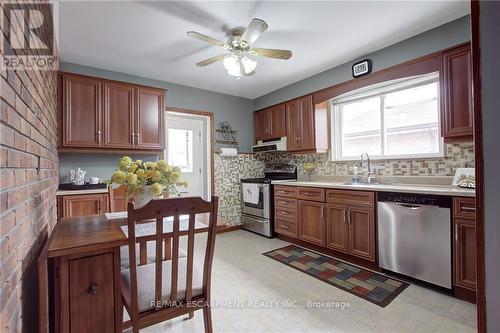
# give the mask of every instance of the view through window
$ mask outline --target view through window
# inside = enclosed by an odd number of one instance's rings
[[[354,94],[332,101],[333,119],[332,160],[349,160],[358,159],[362,153],[368,153],[370,157],[382,159],[402,158],[437,157],[444,155],[443,141],[439,131],[439,86],[437,74],[431,74],[423,77],[401,80],[396,83]]]

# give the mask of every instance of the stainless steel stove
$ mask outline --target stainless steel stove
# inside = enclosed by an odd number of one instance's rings
[[[285,164],[276,164],[266,167],[263,178],[247,178],[241,180],[241,184],[242,192],[241,191],[242,228],[262,235],[268,237],[273,237],[273,192],[271,182],[279,180],[297,180],[297,170],[295,165]]]

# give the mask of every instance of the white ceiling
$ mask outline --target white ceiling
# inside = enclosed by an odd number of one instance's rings
[[[400,41],[465,15],[469,12],[467,1],[279,1],[174,2],[170,1],[133,2],[113,1],[61,1],[59,5],[59,35],[61,60],[195,87],[253,99],[307,77]],[[287,61],[258,57],[256,75],[238,80],[226,74],[220,61],[204,68],[195,66],[196,62],[223,53],[223,49],[186,37],[186,31],[194,30],[225,41],[227,28],[246,27],[253,17],[263,18],[270,27],[254,45],[260,47],[291,49],[294,55]]]

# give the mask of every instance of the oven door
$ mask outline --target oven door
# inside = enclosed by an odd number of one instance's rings
[[[241,201],[242,213],[264,218],[269,219],[271,214],[270,209],[271,211],[270,203],[271,205],[270,198],[270,184],[259,184],[259,200],[257,204],[255,204],[244,202],[243,195],[243,191],[241,191]]]

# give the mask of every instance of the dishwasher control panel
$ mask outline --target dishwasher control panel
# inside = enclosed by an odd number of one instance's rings
[[[386,192],[378,192],[378,202],[393,202],[412,205],[423,205],[430,206],[447,207],[451,208],[452,204],[452,198],[448,196],[444,196],[421,194],[408,193]]]

